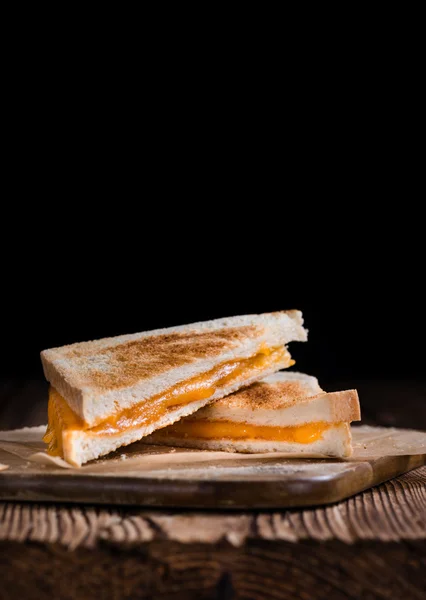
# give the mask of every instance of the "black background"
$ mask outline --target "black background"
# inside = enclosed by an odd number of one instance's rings
[[[354,198],[335,200],[335,205],[326,207],[324,198],[312,201],[291,199],[284,187],[275,194],[260,190],[249,200],[230,198],[222,202],[200,198],[192,199],[193,207],[181,193],[172,198],[157,199],[154,213],[148,193],[141,194],[146,200],[123,200],[123,193],[105,203],[98,203],[91,220],[81,204],[64,202],[53,220],[42,222],[23,241],[25,247],[9,249],[3,281],[3,342],[2,375],[23,378],[43,378],[38,355],[41,349],[84,340],[238,314],[255,313],[294,308],[302,309],[309,332],[309,343],[290,345],[298,369],[315,375],[323,382],[372,378],[421,378],[424,372],[422,269],[420,263],[423,242],[417,237],[402,208],[390,215],[390,208],[361,207]],[[410,228],[403,237],[400,230]]]
[[[226,316],[297,308],[303,311],[310,342],[290,346],[298,369],[318,376],[321,383],[365,379],[413,379],[424,378],[424,273],[423,164],[416,149],[415,96],[405,101],[405,110],[377,87],[368,98],[342,96],[331,105],[323,98],[293,98],[285,110],[276,96],[265,97],[253,113],[254,103],[226,104],[206,112],[201,101],[178,111],[183,103],[176,98],[175,110],[164,100],[136,123],[134,105],[110,123],[105,105],[62,111],[59,106],[37,104],[40,113],[22,111],[5,165],[6,192],[2,206],[1,340],[1,377],[43,378],[38,354],[42,349],[79,341]]]

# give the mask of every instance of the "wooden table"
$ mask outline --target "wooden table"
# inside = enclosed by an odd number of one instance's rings
[[[426,466],[336,505],[315,509],[227,513],[128,509],[3,503],[0,509],[0,598],[39,598],[43,595],[58,598],[224,598],[312,599],[385,598],[423,599],[426,584]],[[364,423],[426,429],[426,382],[376,382],[338,382],[327,389],[357,386],[360,393]],[[0,429],[8,429],[45,423],[46,389],[45,383],[7,381],[0,384]]]

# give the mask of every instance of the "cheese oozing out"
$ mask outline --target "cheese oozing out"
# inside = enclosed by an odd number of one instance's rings
[[[338,426],[341,424],[322,421],[293,426],[271,426],[257,425],[220,420],[206,420],[186,418],[162,430],[160,435],[179,439],[188,438],[193,439],[220,440],[224,439],[233,440],[261,440],[307,444],[314,442],[322,438],[325,431],[332,427]]]
[[[254,356],[222,363],[210,371],[178,384],[161,394],[154,396],[111,416],[101,423],[93,427],[89,427],[68,405],[64,399],[52,386],[49,391],[48,422],[47,431],[43,439],[48,445],[48,453],[57,456],[63,456],[62,434],[66,431],[78,430],[94,436],[114,436],[131,429],[147,426],[157,421],[173,408],[209,398],[219,390],[228,386],[241,379],[247,379],[259,371],[263,371],[274,364],[280,363],[280,368],[292,366],[294,361],[285,347],[273,348],[262,346]]]

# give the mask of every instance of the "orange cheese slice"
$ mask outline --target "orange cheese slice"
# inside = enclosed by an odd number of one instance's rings
[[[214,440],[224,439],[237,440],[252,440],[259,439],[267,441],[290,442],[305,444],[311,443],[322,438],[325,431],[331,427],[339,424],[337,423],[330,423],[322,421],[296,426],[279,427],[275,426],[264,426],[226,421],[191,420],[190,418],[186,418],[162,430],[160,434],[178,438],[184,438]]]

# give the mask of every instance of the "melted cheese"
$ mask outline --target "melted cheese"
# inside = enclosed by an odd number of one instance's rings
[[[62,432],[72,430],[83,430],[94,435],[116,435],[131,429],[149,425],[157,421],[170,410],[177,406],[187,404],[211,397],[218,390],[242,378],[247,378],[266,368],[279,362],[286,366],[292,366],[294,362],[286,348],[282,347],[273,349],[262,346],[256,355],[249,358],[231,361],[221,364],[208,372],[172,387],[164,393],[153,397],[112,416],[101,423],[91,428],[75,414],[62,397],[52,386],[49,391],[48,428],[43,440],[48,444],[48,450],[50,454],[62,456]]]
[[[184,438],[216,440],[222,439],[241,440],[253,440],[258,439],[270,441],[287,442],[294,442],[304,444],[311,443],[322,438],[324,432],[331,427],[339,424],[321,421],[298,426],[277,427],[275,426],[262,426],[226,421],[193,420],[186,418],[173,425],[161,430],[161,435],[167,435],[175,438]]]

